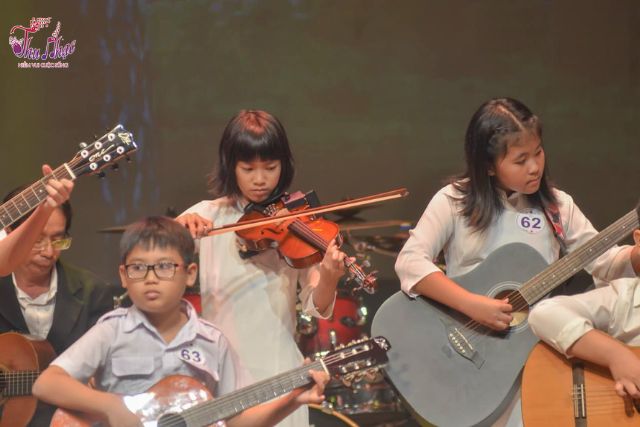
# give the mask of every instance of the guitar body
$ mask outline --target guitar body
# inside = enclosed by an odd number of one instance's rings
[[[22,427],[27,425],[33,416],[37,405],[37,399],[31,395],[31,386],[37,375],[41,371],[54,359],[55,353],[50,344],[46,341],[31,340],[27,337],[17,333],[11,332],[0,334],[0,374],[4,379],[0,382],[2,386],[0,390],[0,402],[2,414],[0,418],[0,427]],[[30,382],[17,385],[10,385],[6,375],[15,375],[22,372],[29,372],[34,373],[28,375]]]
[[[124,397],[125,403],[129,409],[138,416],[145,427],[154,427],[159,426],[158,419],[166,413],[172,413],[181,412],[201,402],[211,400],[212,396],[206,387],[196,380],[190,377],[181,375],[172,375],[156,383],[146,392],[134,396]],[[107,423],[93,417],[74,411],[57,409],[51,421],[50,427],[90,427],[107,426]],[[142,404],[137,405],[138,401]]]
[[[601,427],[615,426],[619,427],[640,425],[640,415],[629,400],[625,407],[625,400],[615,393],[613,380],[608,369],[576,359],[569,360],[545,343],[539,343],[532,351],[524,368],[522,382],[522,413],[525,427],[547,427],[552,425],[559,427],[574,427],[578,426]],[[579,406],[581,393],[573,393],[574,381],[574,368],[580,372],[582,366],[583,381],[576,379],[577,384],[584,383],[584,413],[580,405],[576,414],[574,403]],[[633,348],[634,352],[640,357],[640,348]],[[574,395],[579,398],[574,401]]]
[[[385,370],[396,388],[414,412],[425,421],[441,427],[454,426],[489,425],[499,416],[510,402],[518,385],[517,380],[531,349],[538,340],[531,332],[526,321],[527,312],[513,314],[521,320],[506,333],[491,332],[488,328],[480,327],[482,333],[474,337],[462,326],[470,320],[456,311],[429,299],[421,298],[412,299],[398,291],[382,304],[373,319],[372,334],[385,336],[393,346],[388,353],[389,362]],[[548,264],[537,251],[527,245],[516,243],[499,248],[474,270],[453,280],[472,292],[492,297],[502,297],[544,269]],[[478,359],[474,362],[457,353],[447,337],[452,327],[462,330],[478,353]]]

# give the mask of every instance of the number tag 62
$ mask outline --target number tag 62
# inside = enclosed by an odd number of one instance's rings
[[[518,214],[517,219],[517,223],[519,228],[528,233],[534,234],[539,232],[544,229],[545,225],[544,218],[542,214],[534,212],[523,212]]]

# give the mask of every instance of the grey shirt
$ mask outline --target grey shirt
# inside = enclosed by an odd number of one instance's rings
[[[182,307],[189,319],[170,343],[166,343],[144,314],[135,307],[117,309],[104,315],[95,326],[52,362],[83,383],[94,377],[97,388],[104,391],[128,395],[142,393],[162,379],[170,375],[185,375],[193,377],[202,382],[216,397],[225,394],[245,385],[247,376],[239,365],[222,333],[212,324],[198,317],[193,307],[184,300]]]

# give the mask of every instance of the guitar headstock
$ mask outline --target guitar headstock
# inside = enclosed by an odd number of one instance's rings
[[[380,367],[388,362],[387,352],[391,347],[386,338],[380,336],[378,337],[359,340],[350,344],[330,352],[322,358],[324,364],[332,377],[340,377],[347,381],[351,381],[360,376],[364,376],[373,369]]]
[[[137,149],[132,133],[128,131],[119,123],[114,128],[98,139],[90,144],[81,144],[81,149],[68,164],[68,165],[76,176],[87,174],[96,174],[109,165],[114,165],[119,160],[133,152]]]

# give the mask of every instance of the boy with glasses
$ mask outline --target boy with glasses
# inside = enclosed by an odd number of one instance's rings
[[[246,384],[246,378],[224,336],[215,326],[197,316],[193,307],[182,298],[186,287],[193,286],[197,276],[197,266],[194,262],[194,242],[188,231],[175,221],[162,217],[150,217],[128,227],[121,241],[122,262],[119,271],[123,287],[127,290],[134,306],[115,310],[107,314],[84,336],[51,364],[34,385],[34,394],[54,404],[105,420],[111,427],[142,426],[140,418],[129,410],[120,395],[134,395],[146,392],[152,386],[169,375],[185,375],[195,378],[215,396],[224,395]],[[283,397],[245,410],[226,422],[230,426],[272,426],[305,403],[320,403],[323,399],[322,392],[329,376],[318,372],[312,372],[316,385],[308,391],[297,389]],[[95,389],[85,386],[91,377],[95,380]],[[265,354],[265,358],[278,356]]]

